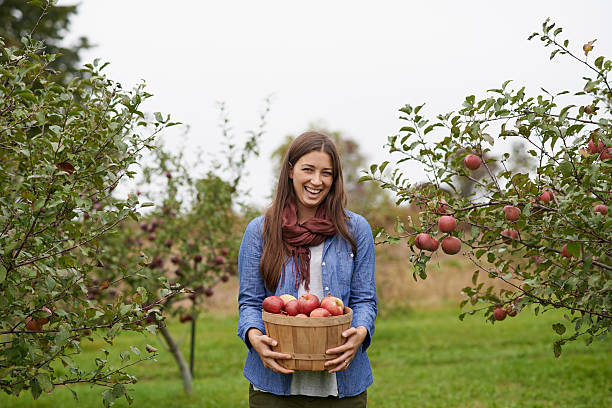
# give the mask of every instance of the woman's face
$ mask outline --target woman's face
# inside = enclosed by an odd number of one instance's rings
[[[305,220],[315,215],[316,210],[328,194],[333,182],[333,169],[331,156],[327,153],[323,151],[313,151],[301,157],[290,170],[290,178],[292,179],[294,191],[297,199],[297,208],[300,221]]]

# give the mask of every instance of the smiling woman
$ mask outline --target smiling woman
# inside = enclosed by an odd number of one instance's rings
[[[307,131],[292,142],[281,166],[275,198],[265,215],[252,220],[245,231],[239,255],[239,274],[240,278],[238,335],[246,344],[248,352],[243,374],[250,381],[249,402],[251,407],[288,406],[308,406],[312,405],[366,407],[366,389],[373,381],[372,372],[366,350],[370,343],[377,311],[376,291],[374,279],[374,245],[370,226],[362,216],[345,210],[346,198],[339,155],[332,141],[325,134]],[[332,294],[353,310],[352,326],[342,332],[344,344],[326,350],[325,371],[298,371],[285,368],[277,360],[290,359],[292,355],[273,351],[278,340],[267,335],[262,318],[262,301],[269,296],[289,295],[299,297],[309,292],[320,298]]]

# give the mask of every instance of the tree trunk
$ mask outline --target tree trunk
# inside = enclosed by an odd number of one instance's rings
[[[191,394],[193,390],[193,382],[191,373],[189,367],[180,350],[178,346],[174,341],[171,335],[166,326],[158,327],[161,333],[177,363],[184,385],[184,390],[186,394]]]

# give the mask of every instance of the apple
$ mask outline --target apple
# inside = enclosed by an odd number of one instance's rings
[[[437,209],[433,212],[440,215],[446,214],[449,210],[450,212],[450,207],[447,202],[443,199],[442,199],[438,202]]]
[[[420,233],[416,236],[415,241],[415,245],[418,249],[431,251],[435,250],[434,247],[434,243],[432,237],[430,236],[426,233]]]
[[[221,276],[221,281],[224,282],[228,282],[229,280],[229,275],[225,274]]]
[[[172,256],[171,256],[170,260],[174,265],[175,263],[175,265],[180,263],[180,258],[178,256],[174,255]]]
[[[263,309],[267,312],[277,314],[281,312],[283,308],[284,304],[283,300],[279,297],[277,296],[270,296],[268,297],[267,297],[263,300],[262,305]]]
[[[169,248],[172,247],[173,243],[173,240],[171,239],[167,239],[166,241],[165,239],[164,245]]]
[[[207,288],[204,293],[207,297],[209,297],[213,296],[214,292],[212,288]]]
[[[214,258],[214,263],[219,266],[224,264],[226,262],[226,258],[222,256],[218,256]]]
[[[290,301],[293,300],[298,300],[292,295],[288,294],[284,294],[279,297],[283,300],[283,301],[285,305]]]
[[[476,155],[472,154],[468,154],[464,159],[464,164],[467,168],[471,170],[475,170],[479,168],[482,162],[481,158]]]
[[[193,321],[193,316],[190,314],[186,314],[188,315],[181,315],[179,319],[181,323],[185,323],[189,321]]]
[[[298,312],[304,314],[309,315],[312,311],[320,306],[320,301],[316,295],[309,293],[302,295],[298,300]]]
[[[229,249],[225,247],[221,249],[222,256],[223,255],[225,256],[229,254]]]
[[[432,243],[430,251],[433,252],[437,250],[439,246],[439,241],[434,238],[432,238]]]
[[[170,172],[166,172],[166,176],[169,180],[170,179],[172,178],[172,174]]]
[[[504,229],[501,234],[503,241],[506,243],[511,243],[513,239],[514,240],[518,240],[519,236],[518,232],[514,229]]]
[[[321,307],[329,311],[331,315],[336,316],[344,314],[344,305],[341,299],[333,296],[328,295],[321,300]]]
[[[597,141],[597,145],[596,146],[594,140],[589,140],[588,145],[588,149],[591,154],[601,153],[604,149],[604,145],[602,141],[601,140]]]
[[[549,190],[544,190],[540,196],[537,197],[543,202],[546,203],[552,201],[553,197],[554,197],[552,192]]]
[[[595,212],[601,213],[603,215],[607,215],[608,211],[608,207],[605,205],[602,204],[595,206],[594,211]]]
[[[508,305],[505,309],[507,315],[511,317],[515,317],[518,313],[518,310],[512,305]]]
[[[41,326],[47,324],[53,314],[53,313],[50,309],[46,307],[42,307],[41,310],[46,312],[50,315],[39,319],[37,319],[37,321]]]
[[[438,221],[438,225],[439,231],[445,233],[449,233],[455,230],[457,223],[454,217],[450,216],[441,216]]]
[[[312,318],[321,317],[327,317],[331,316],[331,314],[327,309],[319,307],[312,310],[309,316]]]
[[[43,328],[39,321],[30,317],[27,317],[25,326],[27,330],[32,331],[39,331]]]
[[[572,256],[567,249],[567,244],[565,244],[562,249],[561,254],[561,256],[568,258],[571,258]]]
[[[307,318],[309,317],[305,314],[301,313],[297,314],[295,317],[303,318]]]
[[[198,263],[202,261],[202,255],[200,254],[196,254],[195,256],[194,254],[193,261],[196,263]]]
[[[496,308],[493,313],[494,319],[498,321],[504,320],[506,317],[506,310],[502,308]]]
[[[503,209],[505,213],[505,219],[508,221],[513,222],[518,220],[522,211],[518,208],[513,206],[508,205],[503,207]]]
[[[461,249],[461,242],[457,237],[449,236],[448,236],[443,239],[442,240],[441,244],[443,252],[447,254],[453,255],[458,253]]]
[[[298,302],[295,298],[291,300],[284,304],[284,306],[283,310],[290,316],[296,316],[298,313]]]

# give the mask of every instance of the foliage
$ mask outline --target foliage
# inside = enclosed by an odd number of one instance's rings
[[[559,357],[563,344],[583,336],[589,345],[594,338],[606,336],[612,321],[612,218],[606,213],[612,197],[612,145],[611,129],[612,92],[608,78],[612,62],[601,55],[593,60],[588,57],[595,41],[583,45],[584,59],[570,50],[568,40],[559,40],[561,30],[547,20],[539,33],[534,33],[529,39],[537,38],[554,49],[549,56],[566,55],[588,69],[584,88],[572,94],[566,91],[553,94],[543,89],[541,95],[529,97],[524,88],[512,89],[508,80],[498,89],[491,89],[482,100],[470,94],[460,110],[437,116],[436,120],[426,119],[421,112],[423,105],[414,107],[407,105],[400,110],[406,123],[399,134],[389,137],[387,147],[390,154],[400,156],[390,178],[381,174],[390,162],[373,165],[362,180],[378,180],[382,188],[394,191],[398,204],[408,202],[420,206],[419,222],[398,223],[395,234],[386,233],[381,227],[374,232],[380,242],[394,243],[406,238],[412,250],[417,233],[435,233],[439,215],[453,215],[459,222],[459,228],[448,234],[461,238],[465,252],[476,268],[471,285],[463,289],[466,299],[461,306],[474,305],[474,309],[460,315],[482,312],[493,322],[493,310],[504,307],[511,315],[532,303],[536,314],[555,309],[565,310],[564,320],[555,323],[552,328],[559,336],[554,343],[554,354]],[[510,167],[510,153],[495,154],[512,139],[521,139],[538,163],[533,171]],[[405,162],[421,163],[429,181],[424,184],[411,184],[400,165]],[[420,251],[411,256],[415,278],[425,279],[430,252]],[[463,162],[468,152],[482,159],[481,171],[486,175],[478,180]],[[507,283],[506,289],[497,291],[478,282],[479,272]],[[468,196],[460,195],[456,179],[470,179],[475,185]],[[504,216],[504,206],[517,207],[521,216],[514,222]]]
[[[129,401],[124,384],[137,381],[124,369],[140,361],[151,359],[156,350],[150,348],[148,357],[136,348],[121,353],[121,365],[110,365],[107,351],[100,349],[93,369],[85,369],[72,358],[81,351],[81,342],[99,337],[109,344],[123,331],[143,331],[143,327],[136,325],[145,318],[143,306],[151,294],[142,288],[114,297],[106,304],[100,304],[87,295],[93,291],[109,291],[144,267],[118,270],[113,280],[94,280],[103,275],[103,264],[99,263],[100,240],[117,228],[118,224],[129,217],[136,218],[142,206],[134,193],[123,199],[113,198],[110,193],[120,181],[135,175],[130,169],[159,132],[173,124],[168,119],[146,120],[138,107],[150,96],[141,84],[129,93],[104,75],[97,61],[86,65],[81,74],[65,85],[60,82],[62,78],[50,67],[56,56],[46,53],[42,44],[26,37],[23,48],[6,47],[0,38],[0,265],[0,387],[7,393],[17,395],[24,390],[30,390],[34,398],[59,386],[80,383],[89,383],[107,387],[103,394],[105,406],[124,394]],[[172,294],[165,278],[161,276],[159,282]]]
[[[137,194],[145,196],[155,204],[147,216],[138,223],[132,220],[123,221],[116,234],[108,235],[99,243],[104,250],[98,258],[104,266],[104,279],[110,281],[116,280],[123,269],[139,263],[144,257],[147,269],[122,281],[130,293],[138,287],[144,287],[152,293],[159,293],[158,297],[149,299],[147,322],[164,325],[161,312],[162,306],[167,315],[179,318],[181,323],[191,322],[193,326],[201,310],[202,298],[214,296],[214,287],[221,282],[226,282],[237,273],[237,256],[248,210],[246,203],[247,196],[240,188],[247,160],[254,155],[258,155],[259,144],[269,106],[267,101],[259,129],[250,133],[242,145],[233,135],[223,104],[221,108],[224,147],[219,159],[210,163],[203,163],[203,153],[197,155],[198,163],[190,163],[182,151],[174,154],[162,144],[157,144],[152,156],[143,167],[143,177],[139,184]],[[183,293],[167,297],[159,281],[150,278],[157,275],[167,276],[172,287],[185,289]],[[191,376],[183,372],[186,393],[191,391]],[[175,355],[180,371],[185,369],[183,358],[177,351]],[[172,342],[171,333],[165,330],[166,341]],[[96,291],[95,295],[103,300],[103,293]],[[208,170],[197,169],[207,164]],[[192,344],[197,339],[194,334]]]
[[[33,1],[15,0],[3,0],[0,9],[0,30],[7,46],[22,47],[22,37],[28,37],[36,41],[44,41],[46,53],[57,55],[55,59],[50,63],[49,68],[58,71],[54,81],[65,83],[77,74],[80,68],[79,63],[79,53],[91,47],[86,37],[80,37],[77,42],[66,46],[64,42],[65,35],[70,25],[71,18],[76,14],[78,5],[60,6],[56,4],[51,0],[37,0]]]

